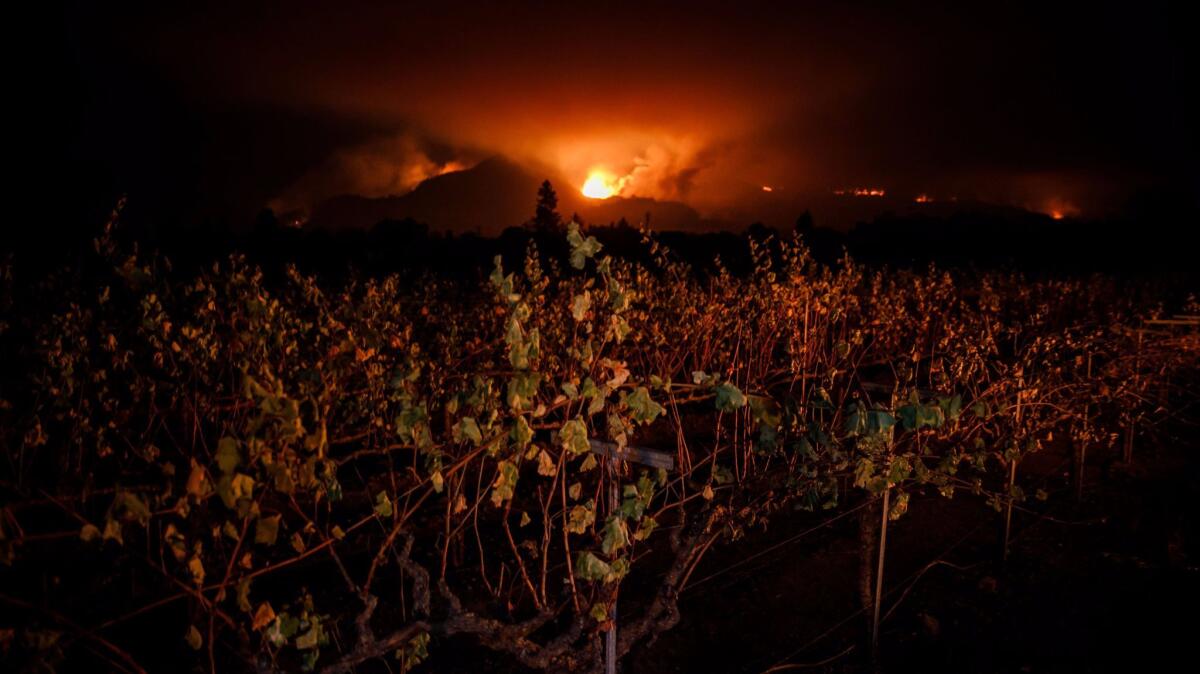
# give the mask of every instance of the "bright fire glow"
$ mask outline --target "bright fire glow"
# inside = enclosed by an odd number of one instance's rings
[[[1030,210],[1038,210],[1055,220],[1061,220],[1071,217],[1076,217],[1080,215],[1080,210],[1075,204],[1070,201],[1060,197],[1056,197],[1045,200],[1039,207],[1035,206]]]
[[[762,187],[762,191],[767,192],[773,192],[773,188],[770,186],[765,185],[763,186]]]
[[[592,170],[581,189],[582,194],[587,197],[595,199],[606,199],[618,194],[623,186],[624,179],[618,179],[610,173],[600,170]]]
[[[935,200],[927,194],[922,193],[915,197],[915,202],[920,203],[930,203]]]
[[[878,188],[848,188],[846,189],[834,189],[833,194],[840,196],[871,197],[883,197],[886,193],[884,189]]]

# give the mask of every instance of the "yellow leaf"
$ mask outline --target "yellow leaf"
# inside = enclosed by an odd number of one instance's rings
[[[269,602],[263,602],[258,607],[255,612],[252,623],[252,629],[256,631],[260,630],[272,623],[275,619],[276,615]]]
[[[193,582],[198,586],[203,584],[206,574],[202,559],[198,556],[193,556],[188,563],[188,569],[192,576]]]
[[[200,650],[203,644],[203,637],[194,625],[190,625],[184,639],[193,650]]]

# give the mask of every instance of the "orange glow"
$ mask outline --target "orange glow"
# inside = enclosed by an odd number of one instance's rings
[[[1054,220],[1062,220],[1069,217],[1076,217],[1080,215],[1080,210],[1075,204],[1070,201],[1060,197],[1055,197],[1047,200],[1040,205],[1040,207],[1036,206],[1030,209],[1039,211],[1049,216]]]
[[[762,187],[762,191],[767,192],[773,192],[773,188],[771,186],[763,185]]]
[[[619,179],[607,171],[599,170],[592,170],[582,187],[581,191],[584,196],[595,199],[606,199],[618,194],[624,185],[625,179]]]
[[[845,189],[834,189],[833,194],[840,196],[871,197],[883,197],[886,193],[885,189],[877,188],[847,188]]]
[[[915,203],[930,203],[935,200],[927,194],[922,193],[915,197]]]

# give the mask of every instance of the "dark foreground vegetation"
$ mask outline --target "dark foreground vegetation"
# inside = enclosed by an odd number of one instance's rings
[[[1162,515],[1125,477],[1155,459],[1166,489],[1184,489],[1194,461],[1163,468],[1159,448],[1194,419],[1199,303],[1173,278],[865,266],[850,257],[816,261],[803,232],[751,237],[736,271],[719,261],[690,266],[663,237],[625,226],[620,247],[572,226],[524,237],[520,254],[497,255],[487,273],[317,276],[285,264],[265,272],[240,254],[182,265],[121,240],[115,218],[70,265],[27,276],[14,257],[3,266],[0,404],[0,663],[14,671],[477,671],[481,669],[592,671],[603,666],[603,633],[617,625],[616,654],[630,671],[767,668],[823,652],[831,669],[908,666],[933,652],[958,669],[988,670],[1003,658],[970,634],[987,619],[1004,620],[1020,588],[1045,592],[1032,566],[1100,573],[1025,525],[1056,518],[1051,505],[1079,501],[1074,517],[1099,519],[1126,494],[1147,519]],[[1196,551],[1191,528],[1164,520],[1172,546],[1164,562],[1187,568]],[[1063,598],[1028,606],[1049,624],[1078,618],[1067,582]],[[632,445],[670,456],[670,468],[609,459]],[[819,625],[844,626],[837,649],[804,650]],[[969,654],[929,644],[957,628]],[[892,616],[902,600],[936,609]],[[725,639],[724,660],[694,660]],[[786,565],[765,565],[781,549],[799,557]],[[768,620],[731,621],[769,605]],[[785,611],[770,599],[786,593],[797,600]],[[1109,547],[1065,536],[1086,551]],[[965,575],[936,575],[939,564]]]

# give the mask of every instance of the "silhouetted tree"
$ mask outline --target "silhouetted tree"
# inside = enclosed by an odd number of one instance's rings
[[[534,218],[532,224],[535,230],[545,232],[555,232],[563,229],[563,222],[557,210],[558,198],[549,180],[545,180],[538,190],[537,201]]]

